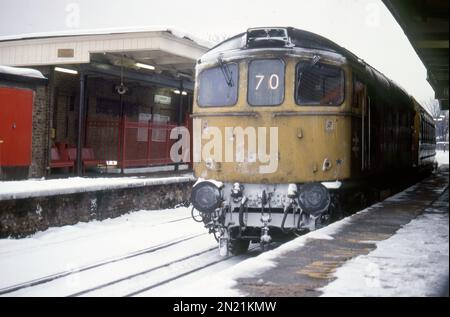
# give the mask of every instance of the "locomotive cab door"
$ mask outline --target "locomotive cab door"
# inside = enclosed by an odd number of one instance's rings
[[[364,174],[370,170],[371,166],[372,128],[372,101],[368,93],[368,88],[366,84],[355,76],[353,82],[353,89],[352,112],[353,116],[352,123],[352,170],[355,175]]]
[[[361,170],[366,171],[370,170],[371,166],[371,145],[372,147],[371,140],[371,98],[367,93],[367,89],[365,89],[365,97],[362,106],[361,120],[362,126],[361,133],[362,147]]]

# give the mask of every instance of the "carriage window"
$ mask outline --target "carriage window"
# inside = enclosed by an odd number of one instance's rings
[[[266,60],[254,60],[250,62],[248,74],[248,103],[252,106],[273,106],[280,105],[284,99],[284,88],[285,66],[283,61],[278,59],[268,59]]]
[[[302,62],[297,65],[296,78],[296,104],[307,105],[339,106],[344,100],[344,73],[342,69],[338,67],[319,63],[313,64],[306,62]]]
[[[236,105],[238,93],[238,65],[234,62],[229,64],[224,64],[221,66],[210,68],[205,70],[200,73],[198,81],[198,104],[202,107],[210,107],[231,106]]]

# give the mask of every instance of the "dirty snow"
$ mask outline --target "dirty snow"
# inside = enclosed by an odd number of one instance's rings
[[[347,262],[334,273],[337,279],[322,289],[324,296],[439,296],[448,289],[449,273],[449,218],[448,213],[426,213],[406,225],[390,238],[376,243],[378,248],[366,255],[359,256]]]
[[[436,159],[439,165],[448,164],[449,164],[449,151],[436,151]]]
[[[34,197],[48,196],[62,194],[69,194],[92,191],[138,187],[186,182],[195,180],[192,174],[187,173],[182,175],[174,177],[148,178],[150,177],[126,177],[104,178],[87,178],[75,177],[63,179],[44,180],[8,181],[0,182],[0,200],[16,199]]]
[[[253,277],[269,269],[277,266],[277,259],[284,254],[303,247],[308,239],[317,239],[326,240],[333,239],[332,235],[338,232],[351,221],[353,216],[351,216],[323,228],[297,238],[289,242],[285,243],[276,249],[265,252],[256,257],[250,258],[220,272],[220,274],[208,275],[201,279],[183,286],[177,285],[176,289],[170,285],[158,291],[165,291],[165,296],[188,296],[211,297],[228,297],[245,296],[247,295],[234,288],[237,284],[237,279],[245,277]],[[141,294],[144,296],[157,296],[153,291]]]

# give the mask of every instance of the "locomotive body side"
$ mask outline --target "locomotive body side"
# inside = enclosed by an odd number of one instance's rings
[[[435,156],[436,158],[436,139],[435,126],[434,121],[431,115],[429,114],[414,100],[414,104],[416,109],[415,128],[414,126],[416,137],[415,142],[418,150],[415,157],[417,165],[420,169],[433,169],[436,165]]]

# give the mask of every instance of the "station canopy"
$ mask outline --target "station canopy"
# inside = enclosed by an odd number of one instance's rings
[[[448,110],[449,64],[449,0],[383,0],[383,1],[404,31],[418,55],[426,67],[428,76],[428,80],[435,92],[435,98],[440,100],[441,110]]]
[[[210,43],[170,28],[146,28],[133,28],[75,31],[30,34],[0,37],[0,65],[27,67],[48,65],[65,67],[87,73],[117,76],[125,71],[127,76],[133,77],[137,80],[147,81],[162,86],[178,86],[179,80],[184,80],[192,89],[194,80],[196,60],[208,50]]]

